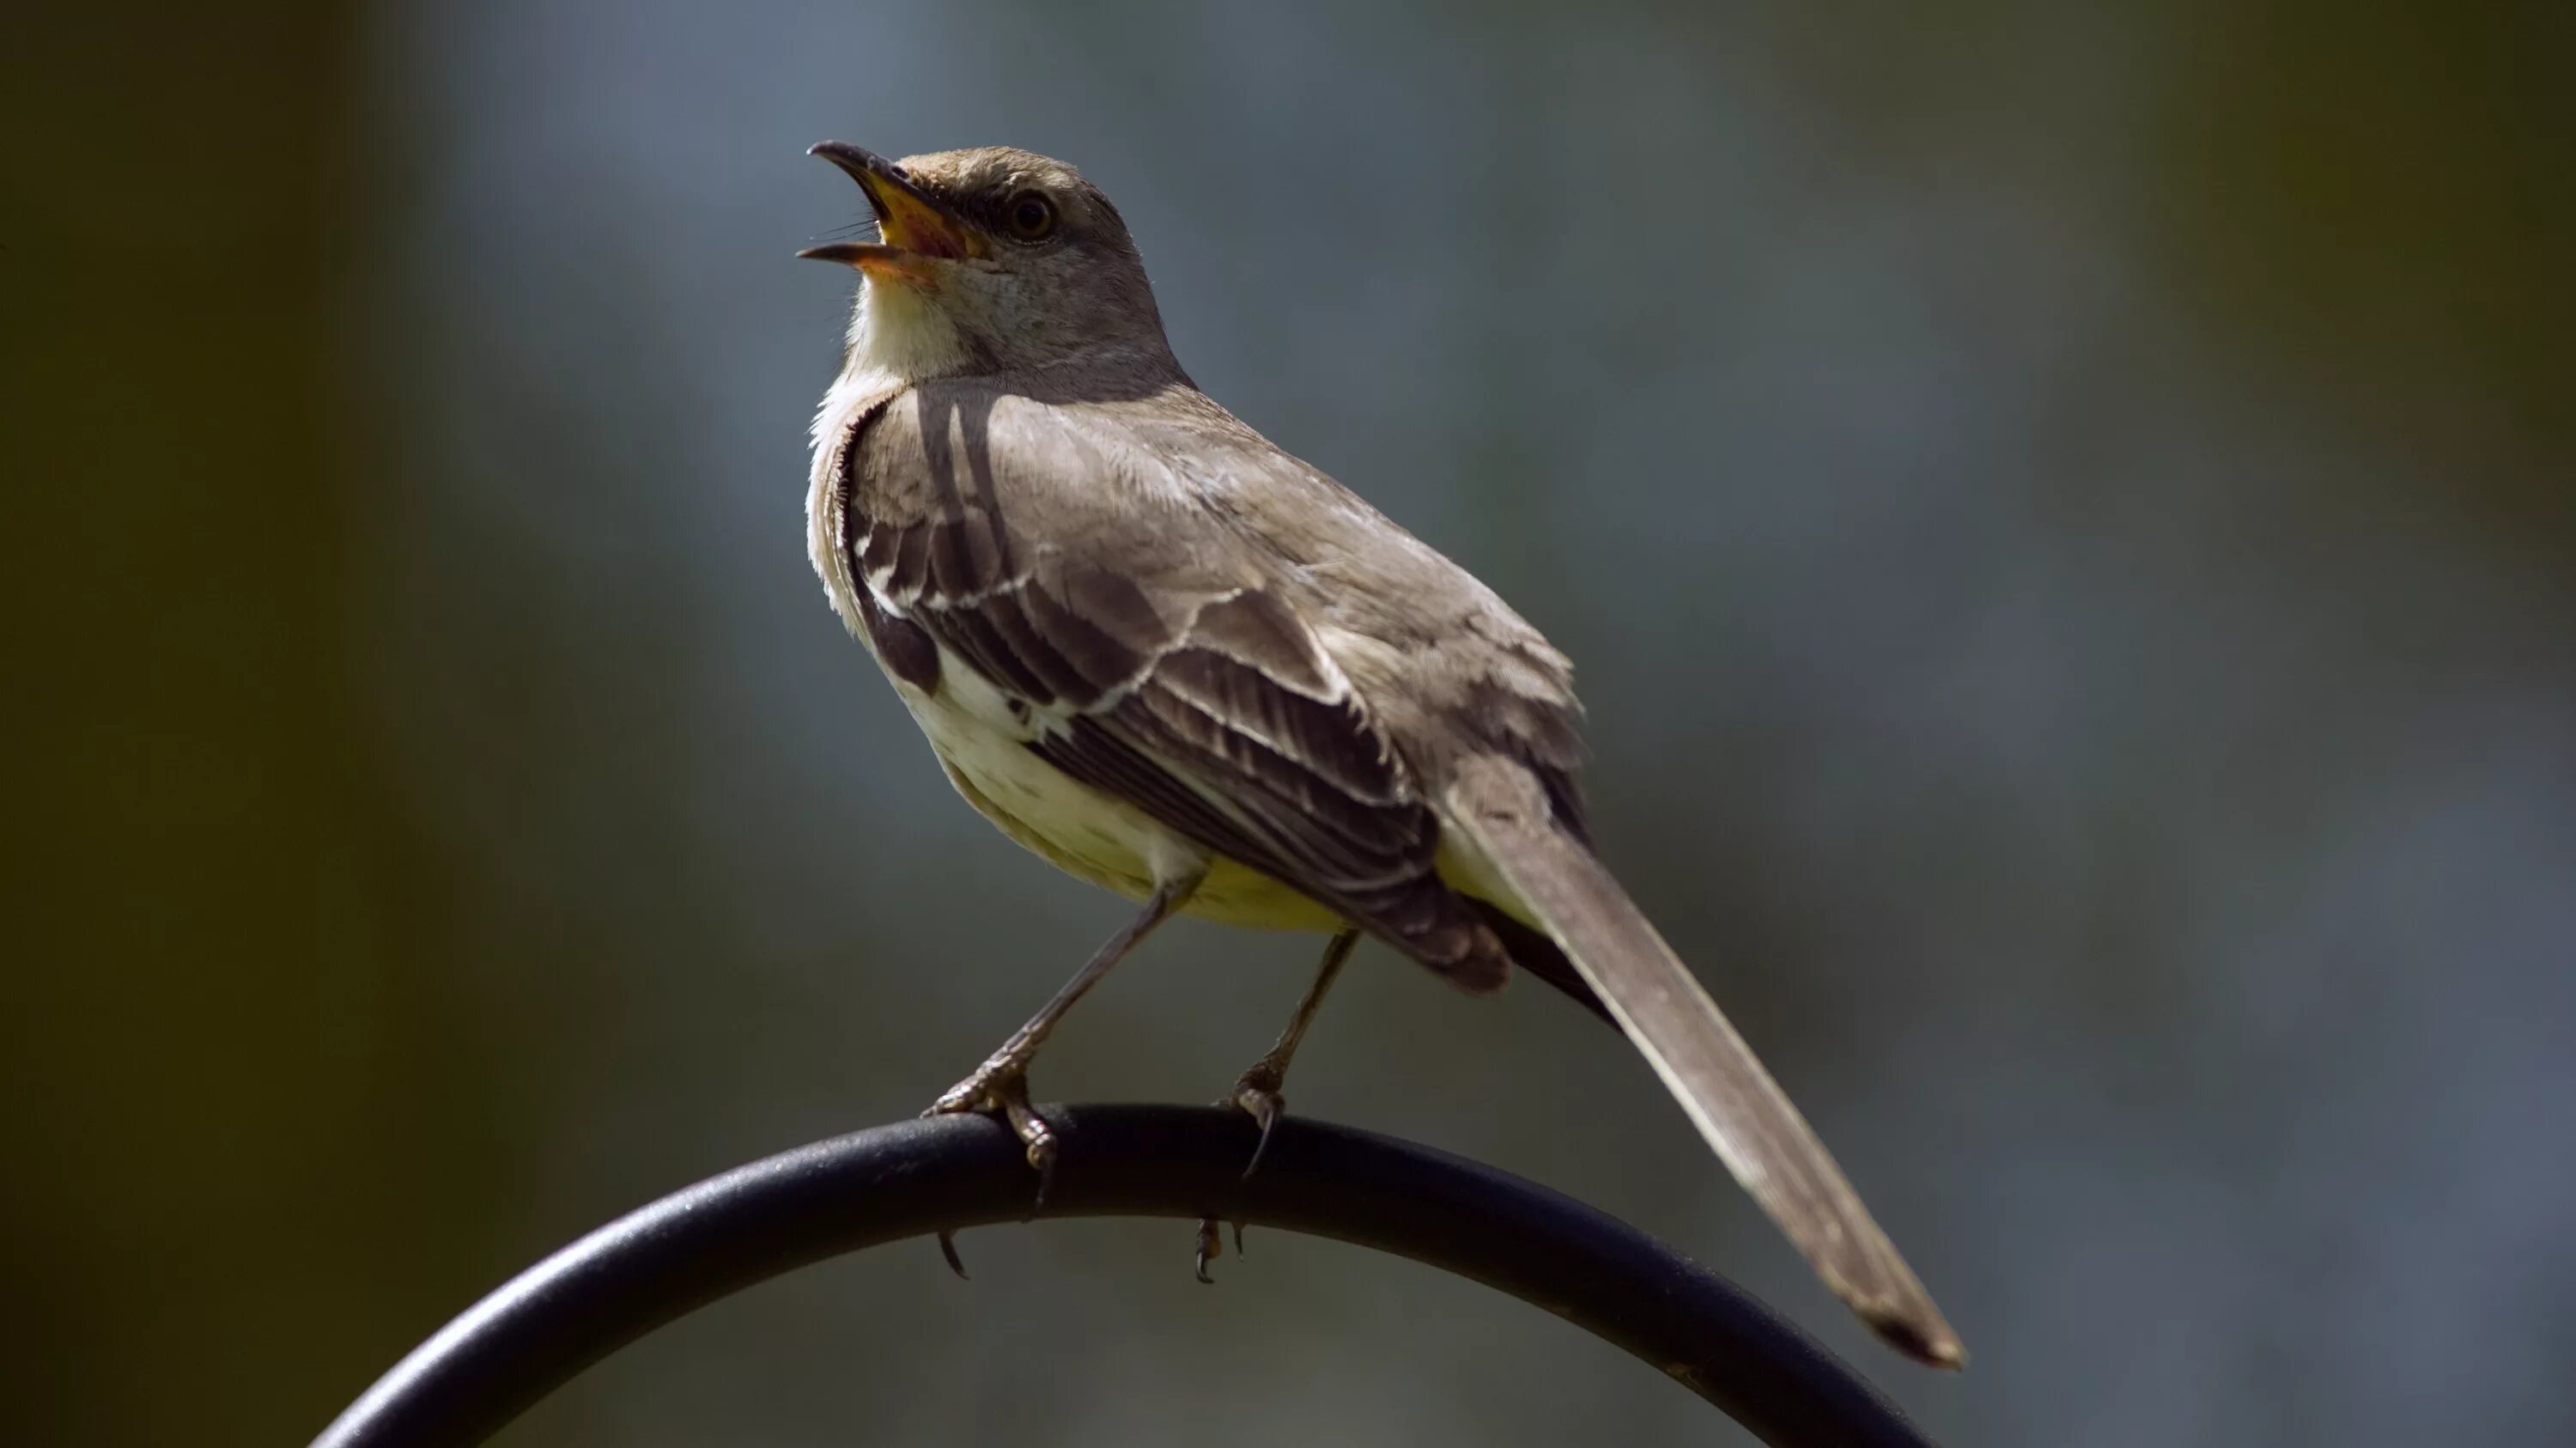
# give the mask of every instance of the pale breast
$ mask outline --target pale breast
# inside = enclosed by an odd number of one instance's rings
[[[1080,879],[1138,901],[1149,895],[1156,879],[1183,876],[1208,858],[1206,850],[1131,805],[1070,777],[1028,747],[1044,726],[1044,718],[1022,710],[957,656],[942,648],[938,686],[930,692],[888,675],[962,796],[1012,840]],[[1338,915],[1269,876],[1221,858],[1214,860],[1183,913],[1249,927],[1324,930],[1339,929]]]
[[[1038,736],[1037,726],[1003,694],[950,651],[941,648],[938,684],[929,692],[896,678],[896,689],[963,796],[1015,840],[1080,878],[1138,900],[1149,894],[1158,869],[1185,873],[1199,851],[1132,806],[1072,779],[1028,747]]]

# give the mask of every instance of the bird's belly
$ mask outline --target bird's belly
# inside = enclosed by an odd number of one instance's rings
[[[1075,877],[1137,901],[1150,894],[1157,879],[1182,874],[1208,858],[1208,851],[1124,801],[1076,780],[1027,747],[1039,736],[1036,724],[1015,714],[1008,698],[943,647],[938,686],[929,693],[898,680],[895,686],[961,795],[1007,836]],[[1268,875],[1219,856],[1185,907],[1183,912],[1241,926],[1329,931],[1341,928],[1339,915]]]

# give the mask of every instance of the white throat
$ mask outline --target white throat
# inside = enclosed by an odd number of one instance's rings
[[[810,433],[814,451],[813,476],[818,483],[861,412],[894,392],[923,379],[955,373],[967,356],[967,349],[944,311],[908,287],[864,280],[851,322],[842,369],[820,402]]]
[[[843,368],[826,398],[814,432],[818,444],[838,435],[847,419],[832,419],[835,399],[846,398],[854,402],[924,379],[954,374],[968,358],[968,349],[944,309],[910,287],[864,279],[849,330]]]

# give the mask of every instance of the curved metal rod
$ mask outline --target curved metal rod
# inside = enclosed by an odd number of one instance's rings
[[[1044,1107],[1061,1136],[1061,1158],[1039,1218],[1127,1215],[1226,1219],[1324,1236],[1401,1255],[1483,1283],[1556,1313],[1656,1366],[1778,1448],[1871,1445],[1923,1448],[1929,1441],[1867,1382],[1752,1296],[1629,1226],[1559,1194],[1491,1168],[1396,1139],[1300,1119],[1282,1119],[1256,1176],[1242,1179],[1256,1130],[1233,1109],[1122,1105]],[[982,1116],[949,1116],[890,1125],[809,1145],[730,1171],[652,1203],[560,1250],[477,1303],[398,1363],[315,1440],[315,1448],[460,1448],[480,1441],[596,1360],[701,1305],[800,1266],[844,1252],[941,1230],[1030,1219],[1034,1180],[1010,1131]]]

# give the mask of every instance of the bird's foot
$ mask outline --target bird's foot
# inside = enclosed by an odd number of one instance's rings
[[[1001,1113],[1023,1146],[1025,1158],[1039,1178],[1031,1213],[1043,1207],[1051,1185],[1058,1154],[1057,1134],[1030,1104],[1025,1064],[997,1055],[939,1097],[921,1116],[973,1113]],[[968,1277],[950,1231],[942,1230],[937,1237],[946,1264],[962,1279]]]
[[[1003,1115],[1022,1144],[1027,1162],[1040,1175],[1036,1204],[1042,1207],[1058,1155],[1058,1141],[1055,1132],[1030,1104],[1024,1064],[998,1060],[990,1061],[939,1097],[922,1115],[926,1117],[949,1114],[998,1112]]]
[[[1242,1175],[1248,1181],[1260,1163],[1286,1103],[1281,1088],[1284,1083],[1284,1066],[1266,1057],[1240,1075],[1231,1095],[1214,1104],[1237,1107],[1253,1118],[1261,1133]],[[1207,1271],[1208,1263],[1223,1252],[1217,1218],[1200,1218],[1196,1234],[1195,1277],[1202,1283],[1213,1283]],[[1236,1257],[1244,1256],[1242,1223],[1233,1224]]]
[[[1259,1166],[1286,1104],[1283,1092],[1284,1070],[1266,1057],[1240,1076],[1229,1098],[1216,1104],[1234,1106],[1251,1116],[1261,1130],[1255,1148],[1243,1172],[1243,1178],[1248,1181]]]
[[[1200,1284],[1213,1285],[1215,1280],[1208,1272],[1209,1263],[1222,1256],[1223,1248],[1219,1219],[1212,1217],[1203,1217],[1198,1220],[1195,1236],[1194,1277]],[[1235,1252],[1239,1260],[1244,1254],[1243,1224],[1237,1220],[1233,1225]]]

